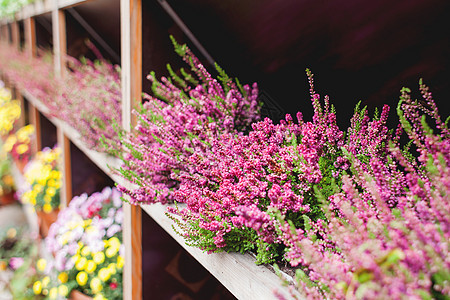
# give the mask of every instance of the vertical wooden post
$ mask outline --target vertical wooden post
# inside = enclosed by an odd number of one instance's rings
[[[54,61],[55,73],[57,77],[64,77],[66,70],[66,63],[65,65],[67,51],[65,14],[63,10],[58,9],[56,0],[55,0],[52,12],[52,20]],[[60,167],[63,177],[62,175],[61,199],[61,206],[62,208],[66,207],[72,198],[72,183],[71,160],[70,141],[64,133],[62,129],[58,127],[57,130],[57,143],[61,150],[60,163]]]
[[[142,86],[142,0],[121,0],[121,54],[122,70],[121,74],[122,94],[122,124],[124,129],[129,131],[132,120],[131,111],[134,105],[141,100]],[[124,278],[123,282],[124,286],[124,299],[137,300],[142,299],[142,227],[141,220],[142,212],[140,206],[134,206],[124,202],[123,240],[125,247],[125,257]]]
[[[60,161],[60,168],[62,175],[62,185],[60,195],[60,204],[61,208],[66,208],[72,198],[72,185],[71,162],[70,141],[66,136],[61,128],[57,127],[57,141],[58,145],[61,150]]]
[[[33,146],[33,153],[35,153],[41,150],[42,149],[41,130],[40,114],[38,110],[35,106],[30,103],[29,104],[29,116],[30,124],[33,124],[35,128],[36,136],[36,140]]]
[[[24,20],[25,42],[25,50],[30,56],[34,56],[37,54],[36,49],[36,38],[35,21],[33,17],[29,17]],[[30,124],[33,124],[35,126],[36,134],[36,141],[34,147],[34,153],[41,150],[42,146],[41,137],[41,133],[40,114],[36,107],[29,102],[29,116]]]
[[[34,18],[30,17],[24,20],[25,41],[25,46],[26,50],[31,56],[35,56],[36,54],[36,37],[35,22]]]
[[[53,33],[54,55],[55,73],[60,76],[64,76],[67,50],[66,31],[66,24],[65,15],[64,11],[57,8],[57,1],[55,1],[55,6],[52,12],[52,25]]]
[[[20,48],[20,37],[19,26],[18,21],[14,21],[11,23],[11,27],[12,41],[13,45],[18,49]]]
[[[20,91],[14,86],[13,87],[13,94],[15,99],[16,99],[20,102],[21,110],[21,114],[17,122],[18,127],[21,127],[25,125],[25,111],[24,100],[22,95]],[[14,21],[11,25],[12,39],[13,45],[19,52],[20,50],[20,34],[19,25],[18,21]]]
[[[7,24],[3,24],[1,27],[1,38],[2,40],[6,45],[9,41],[8,26]]]

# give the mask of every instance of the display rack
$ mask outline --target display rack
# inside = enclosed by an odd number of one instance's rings
[[[255,265],[255,258],[248,254],[228,253],[207,254],[198,249],[185,245],[184,238],[175,233],[172,222],[165,214],[165,206],[159,204],[135,206],[124,203],[123,241],[125,246],[124,291],[124,299],[137,299],[150,298],[143,295],[142,252],[142,241],[146,239],[142,235],[142,214],[148,215],[205,268],[238,299],[275,299],[274,290],[290,299],[288,288],[282,286],[279,278],[270,267]],[[82,1],[78,0],[41,0],[27,6],[17,13],[15,19],[1,20],[1,43],[9,43],[18,48],[36,55],[38,45],[36,35],[36,19],[44,17],[51,22],[51,29],[55,71],[58,76],[64,76],[65,68],[65,56],[68,46],[66,34],[71,30],[66,23],[67,9],[88,3],[101,2],[109,4],[103,0]],[[120,52],[122,95],[122,125],[125,130],[130,130],[130,125],[134,123],[131,110],[140,101],[142,92],[143,54],[143,38],[142,0],[119,0],[120,4],[120,24]],[[37,137],[36,150],[41,149],[42,136],[46,133],[41,131],[40,116],[44,116],[56,127],[58,144],[62,151],[62,163],[61,167],[63,175],[62,196],[61,202],[63,207],[72,199],[71,150],[70,143],[74,145],[114,182],[125,186],[130,185],[111,169],[120,167],[120,161],[108,155],[91,150],[83,142],[78,132],[64,121],[53,117],[50,111],[41,101],[24,89],[15,94],[28,109],[30,122],[36,126]],[[115,20],[107,20],[112,24]],[[21,45],[22,40],[25,45]]]

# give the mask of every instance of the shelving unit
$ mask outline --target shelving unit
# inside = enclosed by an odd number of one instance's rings
[[[40,0],[23,8],[16,16],[16,20],[1,20],[1,43],[11,43],[16,47],[29,51],[35,55],[37,47],[53,47],[55,72],[64,77],[65,67],[65,54],[72,45],[66,36],[72,28],[74,21],[81,22],[72,12],[70,18],[67,9],[74,9],[76,15],[88,11],[92,13],[103,5],[111,5],[120,10],[120,18],[116,20],[107,20],[109,24],[120,22],[120,50],[108,49],[100,42],[101,51],[113,61],[121,64],[122,80],[122,110],[123,128],[130,131],[130,124],[134,122],[131,110],[141,98],[143,82],[143,75],[149,70],[143,70],[143,60],[147,67],[158,68],[158,64],[165,65],[166,61],[148,61],[144,56],[152,52],[151,44],[158,42],[145,40],[159,27],[152,28],[154,21],[146,19],[143,23],[143,0],[117,0],[112,1],[98,0],[85,1],[77,0]],[[123,236],[126,252],[124,275],[124,299],[148,299],[143,293],[143,285],[148,284],[142,280],[147,277],[143,273],[143,247],[147,238],[142,233],[142,225],[147,217],[151,217],[162,228],[183,248],[230,292],[238,299],[274,299],[273,292],[275,290],[289,298],[289,290],[281,286],[281,282],[277,275],[268,267],[256,265],[253,257],[248,254],[244,255],[233,253],[207,254],[195,248],[186,246],[182,237],[176,234],[172,227],[172,222],[165,214],[165,205],[151,205],[134,206],[124,203],[124,221]],[[129,184],[111,170],[120,167],[120,161],[113,157],[89,149],[82,141],[78,132],[62,120],[52,117],[49,110],[41,101],[25,90],[20,90],[15,94],[28,109],[30,122],[36,126],[37,136],[36,148],[40,149],[55,140],[62,149],[62,167],[63,173],[62,206],[66,206],[74,194],[72,171],[74,167],[70,157],[74,155],[74,146],[78,150],[107,176],[107,180],[125,185]],[[92,39],[92,27],[81,24],[84,29],[78,35],[83,38],[87,33]],[[186,35],[186,31],[178,27],[179,23],[175,22],[169,26],[176,26],[175,34]],[[53,137],[47,136],[47,132],[41,129],[53,127]],[[166,49],[158,48],[156,55],[163,54],[169,57],[173,54],[164,54]],[[44,30],[46,34],[37,35],[38,30]],[[146,16],[150,14],[148,8],[144,12]],[[150,5],[160,5],[155,1]],[[119,52],[120,58],[114,57]],[[119,16],[116,10],[115,15]]]

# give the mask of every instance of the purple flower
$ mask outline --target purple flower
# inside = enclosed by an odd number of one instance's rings
[[[11,257],[9,261],[9,266],[14,270],[16,270],[22,266],[24,262],[24,259],[21,257]]]

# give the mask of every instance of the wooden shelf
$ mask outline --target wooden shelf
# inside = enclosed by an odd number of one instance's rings
[[[16,19],[18,20],[22,20],[27,18],[36,16],[51,12],[54,6],[54,1],[52,0],[38,0],[33,3],[29,4],[22,8],[23,9],[16,14]]]
[[[173,223],[166,215],[166,206],[158,204],[150,205],[141,205],[140,209],[126,204],[124,208],[124,243],[126,250],[127,270],[124,269],[124,299],[142,299],[142,285],[141,258],[136,256],[141,256],[141,227],[140,214],[141,210],[153,219],[183,248],[192,256],[238,299],[276,299],[274,292],[276,290],[287,299],[291,298],[288,288],[281,285],[281,281],[270,267],[256,265],[254,257],[249,254],[227,253],[206,254],[199,249],[185,245],[185,239],[176,233],[172,227]],[[142,90],[142,19],[141,10],[142,0],[120,0],[121,48],[122,98],[122,116],[124,129],[129,130],[129,124],[133,122],[131,108],[140,97]],[[25,20],[33,26],[34,17],[51,12],[53,24],[53,42],[55,57],[55,70],[62,73],[63,59],[66,50],[65,35],[64,9],[88,2],[84,0],[40,0],[23,8],[16,16],[17,20]],[[82,140],[79,132],[64,121],[54,117],[44,103],[23,89],[21,93],[29,102],[36,109],[55,125],[59,135],[69,140],[97,166],[115,182],[124,186],[131,187],[129,183],[113,172],[111,168],[119,168],[122,162],[115,157],[89,149]],[[36,44],[32,26],[28,26],[27,45],[31,52]],[[30,216],[30,222],[37,223],[36,214]],[[0,20],[0,24],[7,24],[11,20]],[[63,163],[70,164],[70,160]],[[303,298],[297,295],[298,300]]]
[[[271,270],[265,266],[259,266],[255,264],[255,258],[249,254],[231,253],[219,253],[207,254],[197,248],[187,246],[183,237],[176,233],[172,227],[173,223],[166,215],[166,205],[156,204],[150,205],[141,205],[142,209],[148,214],[167,232],[189,253],[229,290],[233,295],[239,299],[252,299],[256,300],[265,299],[274,299],[273,291],[276,290],[288,299],[290,298],[287,288],[281,286],[279,277]],[[303,298],[299,295],[297,295],[299,300]]]
[[[95,151],[90,149],[84,144],[78,131],[65,122],[56,118],[52,117],[48,108],[42,102],[26,91],[20,91],[24,97],[44,115],[58,128],[61,129],[65,136],[67,136],[73,144],[74,144],[88,157],[106,174],[114,181],[121,184],[125,184],[123,179],[112,172],[110,168],[119,168],[121,165],[121,161],[118,159],[109,155]]]
[[[31,17],[33,17],[47,13],[51,13],[55,9],[63,9],[75,6],[90,1],[88,0],[58,0],[55,4],[55,0],[38,0],[33,3],[27,5],[20,10],[16,15],[16,20],[22,20]]]
[[[183,237],[177,234],[172,227],[173,223],[166,215],[166,205],[155,204],[153,205],[141,205],[142,210],[149,215],[175,240],[229,290],[234,295],[239,299],[252,299],[256,300],[265,299],[271,299],[269,295],[273,295],[273,291],[276,290],[287,298],[289,298],[289,293],[287,288],[281,286],[280,278],[271,270],[265,266],[259,266],[255,264],[256,259],[249,254],[229,253],[222,253],[208,254],[201,251],[200,249],[192,247],[186,245]],[[50,117],[49,110],[44,104],[26,91],[22,91],[23,96],[53,123],[56,127],[60,128],[69,139],[87,156],[101,169],[117,183],[124,185],[129,184],[122,178],[112,173],[109,166],[116,168],[120,167],[121,161],[114,157],[87,148],[81,140],[80,135],[75,129],[64,122],[54,117]],[[292,279],[285,275],[287,279]],[[300,295],[297,296],[301,299]]]

